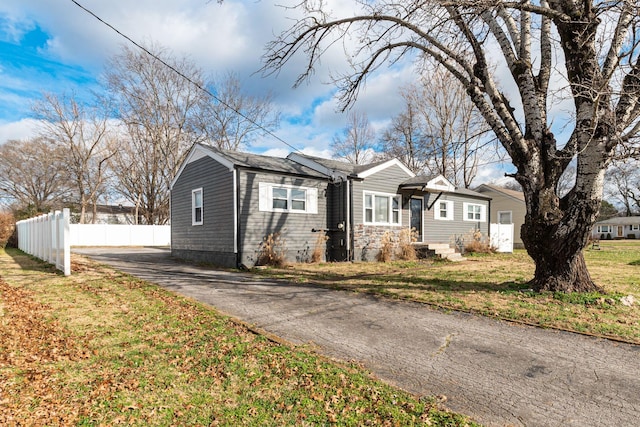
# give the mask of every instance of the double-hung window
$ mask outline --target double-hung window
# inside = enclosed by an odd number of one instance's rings
[[[485,214],[486,210],[485,205],[468,203],[464,203],[464,221],[471,221],[478,222],[485,221]]]
[[[434,210],[434,219],[439,220],[454,220],[454,210],[453,201],[444,200],[440,200],[435,203]]]
[[[612,227],[608,225],[601,225],[599,226],[598,227],[598,231],[596,232],[603,233],[608,233],[612,232]]]
[[[202,188],[192,190],[192,225],[203,225],[203,192]]]
[[[401,221],[400,196],[396,195],[380,193],[364,192],[364,223],[372,224],[391,225],[400,225]]]

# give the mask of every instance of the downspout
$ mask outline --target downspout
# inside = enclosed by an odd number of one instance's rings
[[[238,174],[238,169],[234,167],[233,172],[234,204],[233,202],[234,218],[234,252],[236,256],[236,267],[239,268],[241,267],[242,254],[240,248],[241,246],[239,240],[241,234],[240,231],[240,224],[241,222],[239,216],[240,192]]]
[[[487,234],[490,242],[491,236],[491,200],[490,198],[487,202],[487,218],[486,216],[487,224]]]
[[[346,226],[345,233],[346,231],[347,251],[347,261],[353,261],[353,249],[352,251],[353,243],[353,230],[352,203],[353,199],[352,194],[352,187],[350,184],[351,182],[347,176],[346,181],[347,190],[346,193],[347,200],[346,203]]]

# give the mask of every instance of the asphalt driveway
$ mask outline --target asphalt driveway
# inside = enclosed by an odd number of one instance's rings
[[[466,414],[486,426],[640,426],[640,346],[629,345],[562,332],[522,326],[461,313],[444,313],[420,304],[395,301],[311,286],[264,280],[245,273],[220,271],[185,264],[171,258],[168,250],[144,248],[83,248],[74,251],[185,296],[191,297],[294,343],[315,345],[320,353],[339,359],[358,361],[382,379],[417,394],[447,396],[446,405],[454,411]]]

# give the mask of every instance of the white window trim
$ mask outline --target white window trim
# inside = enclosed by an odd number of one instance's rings
[[[634,231],[640,230],[640,224],[635,224],[631,225],[631,230]]]
[[[369,225],[394,226],[402,226],[402,197],[397,194],[369,191],[363,191],[362,204],[362,213],[363,223]],[[389,217],[392,221],[393,217],[393,199],[397,199],[398,203],[398,223],[390,222],[376,222],[375,219],[376,218],[375,211],[375,202],[373,202],[372,211],[373,209],[372,216],[373,222],[366,221],[366,206],[365,201],[366,195],[371,195],[373,199],[371,201],[375,200],[375,196],[388,197],[389,201],[388,207]]]
[[[498,211],[497,214],[497,222],[500,224],[513,224],[513,211]],[[501,214],[506,214],[508,213],[509,215],[509,223],[501,223],[500,220]]]
[[[202,188],[198,188],[191,191],[192,198],[192,226],[203,225],[204,209],[204,205],[203,190]],[[195,203],[196,199],[196,193],[200,192],[200,198],[201,202],[200,211],[201,209],[200,221],[196,221],[196,207]]]
[[[463,202],[463,220],[469,222],[486,222],[486,205],[481,204],[477,203],[469,203],[465,202],[464,204]],[[471,206],[479,206],[480,208],[480,218],[478,219],[469,219],[468,216],[468,208]]]
[[[436,200],[434,207],[434,219],[437,220],[450,221],[454,220],[454,202],[451,200]],[[447,216],[443,218],[440,214],[440,203],[447,203]]]
[[[316,188],[274,183],[259,182],[259,211],[295,214],[317,214],[318,210],[318,189]],[[288,209],[273,208],[273,188],[284,188],[288,190]],[[291,189],[304,190],[306,193],[305,210],[291,209]]]

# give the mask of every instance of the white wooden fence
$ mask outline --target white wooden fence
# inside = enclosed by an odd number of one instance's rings
[[[493,224],[493,222],[490,226],[490,242],[491,246],[496,248],[497,252],[506,252],[510,253],[513,252],[514,232],[514,224]]]
[[[63,212],[58,211],[17,222],[18,240],[19,249],[26,253],[53,264],[66,275],[70,275],[71,270],[70,265],[70,216],[69,209],[63,209]]]
[[[77,224],[70,224],[70,214],[69,209],[62,210],[17,222],[18,240],[19,249],[26,253],[53,264],[66,275],[70,275],[70,246],[170,246],[170,226],[146,225]]]
[[[71,233],[70,246],[170,246],[170,225],[125,225],[103,224],[71,224],[70,229]]]

